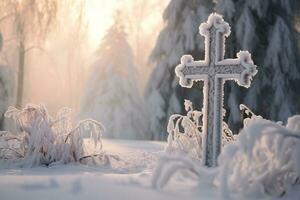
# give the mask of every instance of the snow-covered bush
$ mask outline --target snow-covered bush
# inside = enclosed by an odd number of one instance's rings
[[[175,114],[170,117],[167,128],[167,132],[169,133],[167,141],[168,141],[166,149],[166,153],[186,154],[194,160],[200,160],[202,157],[202,112],[193,109],[192,101],[185,100],[184,107],[187,112],[186,116],[178,114]],[[225,122],[223,123],[222,146],[235,140],[235,137]]]
[[[108,158],[103,152],[101,139],[104,128],[100,123],[91,119],[80,121],[74,128],[71,121],[71,110],[67,108],[62,108],[57,114],[56,118],[52,118],[49,114],[46,108],[42,105],[36,105],[28,104],[24,109],[20,110],[13,107],[9,107],[5,114],[5,117],[13,119],[16,127],[16,132],[1,132],[0,137],[0,158],[2,163],[15,164],[22,166],[26,166],[30,167],[40,165],[47,165],[58,163],[67,163],[71,162],[86,163],[91,161],[94,162],[104,162],[104,164],[108,162]]]
[[[186,99],[184,103],[185,107],[186,112],[187,110],[187,115],[185,116],[179,114],[175,114],[170,117],[168,122],[167,131],[169,134],[167,139],[168,143],[166,149],[166,153],[174,153],[174,152],[187,154],[194,159],[201,159],[202,145],[201,125],[200,123],[202,112],[193,110],[192,102]]]
[[[245,128],[240,133],[237,141],[231,145],[226,146],[220,156],[218,161],[220,165],[219,170],[219,175],[216,180],[219,180],[220,187],[229,191],[232,193],[247,195],[262,195],[266,194],[270,195],[281,196],[288,192],[293,185],[300,183],[300,131],[299,127],[300,119],[299,115],[288,119],[288,123],[285,127],[279,124],[260,118],[254,118],[248,122]]]
[[[168,156],[163,158],[154,174],[152,183],[154,187],[163,187],[177,171],[184,171],[194,175],[201,179],[209,179],[211,184],[219,189],[220,197],[224,198],[233,197],[237,199],[245,198],[247,196],[255,197],[274,196],[282,196],[288,192],[296,184],[300,184],[300,116],[296,116],[289,118],[286,127],[279,123],[275,123],[257,116],[252,113],[252,119],[247,119],[244,128],[237,137],[235,141],[225,146],[218,159],[219,166],[210,171],[206,168],[200,165],[198,161],[194,161],[188,157],[172,157]]]

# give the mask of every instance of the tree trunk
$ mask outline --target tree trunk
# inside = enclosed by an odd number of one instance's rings
[[[16,106],[16,107],[20,109],[22,106],[23,95],[24,87],[25,63],[25,50],[24,45],[21,41],[20,43],[19,52],[19,56],[18,61],[19,59],[18,66],[18,76],[17,89]]]

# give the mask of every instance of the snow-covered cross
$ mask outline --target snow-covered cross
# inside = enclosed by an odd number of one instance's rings
[[[240,86],[249,87],[253,76],[257,73],[256,67],[253,63],[250,52],[244,51],[240,51],[237,55],[237,59],[224,59],[225,47],[225,37],[228,37],[230,33],[230,27],[228,23],[226,23],[220,15],[213,13],[209,17],[207,22],[201,24],[199,28],[200,34],[205,37],[205,60],[195,61],[191,55],[184,55],[181,59],[181,64],[178,65],[175,70],[176,74],[180,79],[180,86],[191,88],[194,80],[204,80],[203,121],[203,137],[202,146],[203,150],[202,154],[203,156],[202,160],[204,165],[209,166],[217,166],[217,158],[220,153],[221,149],[222,124],[223,122],[223,85],[226,80],[235,80]]]

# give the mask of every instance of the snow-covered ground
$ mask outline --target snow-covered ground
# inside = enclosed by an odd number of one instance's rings
[[[24,200],[29,199],[52,199],[65,199],[100,199],[104,200],[133,199],[153,200],[160,199],[166,200],[187,199],[218,199],[218,193],[216,188],[211,188],[195,181],[181,177],[176,177],[163,189],[159,190],[151,188],[151,176],[159,158],[163,153],[165,143],[161,142],[135,141],[117,140],[103,140],[104,148],[107,153],[111,155],[115,155],[111,162],[111,166],[93,166],[77,165],[73,164],[53,166],[49,168],[45,167],[5,169],[0,170],[0,200],[20,199]],[[289,195],[280,199],[300,199],[300,188]]]
[[[104,148],[107,153],[115,155],[117,160],[112,159],[111,167],[102,167],[78,165],[71,164],[55,166],[48,168],[44,167],[7,169],[0,169],[0,200],[19,199],[90,199],[101,199],[105,200],[114,199],[114,200],[121,199],[182,199],[184,198],[197,199],[197,196],[192,196],[194,192],[190,192],[179,183],[172,184],[172,187],[168,187],[164,190],[159,191],[151,188],[151,177],[152,171],[164,149],[164,143],[160,142],[108,140],[104,140]],[[189,188],[193,188],[192,184],[188,185],[184,184]]]

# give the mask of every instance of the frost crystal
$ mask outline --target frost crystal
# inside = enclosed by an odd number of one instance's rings
[[[178,65],[175,70],[176,74],[180,79],[180,86],[185,87],[192,88],[193,80],[200,80],[204,81],[203,121],[203,150],[202,154],[206,156],[203,157],[203,164],[210,166],[215,166],[219,153],[220,155],[221,142],[223,107],[223,85],[226,80],[235,80],[240,86],[249,87],[253,76],[257,73],[256,67],[253,63],[250,52],[244,51],[240,51],[237,55],[237,59],[224,59],[225,47],[225,37],[228,37],[230,33],[230,26],[223,19],[220,15],[213,13],[209,17],[207,22],[200,25],[200,34],[205,37],[205,60],[195,61],[191,55],[184,55],[181,59],[181,64]]]

